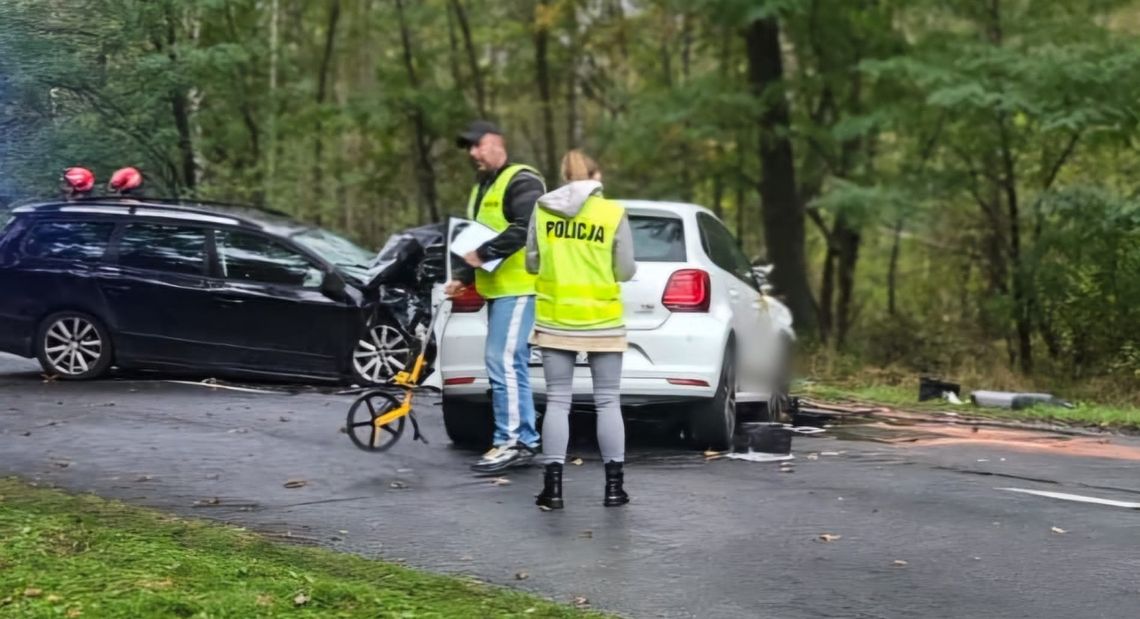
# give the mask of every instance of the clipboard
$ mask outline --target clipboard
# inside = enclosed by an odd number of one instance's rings
[[[449,221],[449,252],[461,257],[481,246],[489,240],[497,237],[499,233],[485,225],[478,222],[466,219],[451,217]],[[484,263],[480,268],[488,272],[493,272],[502,262],[501,258]]]

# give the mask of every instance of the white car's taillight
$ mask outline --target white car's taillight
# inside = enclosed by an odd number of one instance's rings
[[[452,313],[468,313],[477,312],[484,306],[485,302],[484,298],[479,294],[473,286],[469,286],[464,288],[462,293],[452,299]]]
[[[662,299],[662,306],[674,312],[707,312],[710,305],[711,290],[709,274],[705,271],[697,269],[684,269],[674,272],[668,281]]]

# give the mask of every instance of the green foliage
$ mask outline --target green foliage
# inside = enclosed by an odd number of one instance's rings
[[[61,167],[88,164],[102,180],[119,165],[136,164],[148,175],[150,192],[268,204],[377,248],[391,231],[461,211],[473,175],[452,136],[481,110],[505,127],[512,158],[548,167],[547,155],[582,146],[600,157],[610,196],[693,201],[711,207],[739,234],[749,255],[764,256],[758,193],[762,112],[781,96],[787,100],[797,188],[810,216],[807,245],[811,286],[835,323],[849,323],[845,347],[872,360],[908,361],[912,367],[946,367],[979,356],[999,365],[1026,354],[1018,338],[1027,332],[1030,353],[1066,374],[1133,373],[1140,343],[1110,334],[1135,331],[1135,245],[1126,235],[1095,233],[1094,221],[1129,230],[1140,169],[1137,102],[1140,98],[1140,7],[1131,0],[894,0],[835,2],[820,0],[413,0],[376,2],[275,0],[9,0],[0,7],[0,200],[52,192]],[[760,18],[780,27],[784,80],[758,97],[748,71],[747,26]],[[549,98],[543,99],[539,73],[546,76]]]

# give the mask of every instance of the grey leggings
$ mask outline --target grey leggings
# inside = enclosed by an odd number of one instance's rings
[[[571,404],[573,375],[576,353],[572,351],[543,348],[542,352],[547,395],[547,405],[542,431],[542,449],[546,463],[564,463],[569,439],[569,415]],[[597,411],[597,438],[603,461],[624,462],[625,430],[620,405],[620,382],[623,354],[619,352],[590,352],[588,356],[593,382],[594,399]]]

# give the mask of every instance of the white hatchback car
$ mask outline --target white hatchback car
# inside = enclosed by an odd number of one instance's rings
[[[774,412],[786,401],[790,347],[794,337],[789,309],[769,294],[764,278],[769,269],[752,267],[730,232],[710,210],[691,204],[621,199],[629,215],[638,270],[632,281],[621,284],[629,346],[624,358],[621,388],[624,413],[660,415],[669,410],[681,413],[694,447],[724,449],[731,445],[737,418],[737,402]],[[442,406],[448,436],[458,445],[481,447],[490,443],[492,430],[490,388],[483,360],[487,323],[483,299],[473,292],[455,300],[437,323],[437,379],[442,388]],[[575,409],[590,409],[592,386],[584,355],[574,381]],[[536,403],[541,411],[546,390],[538,351],[532,349],[530,375]]]

